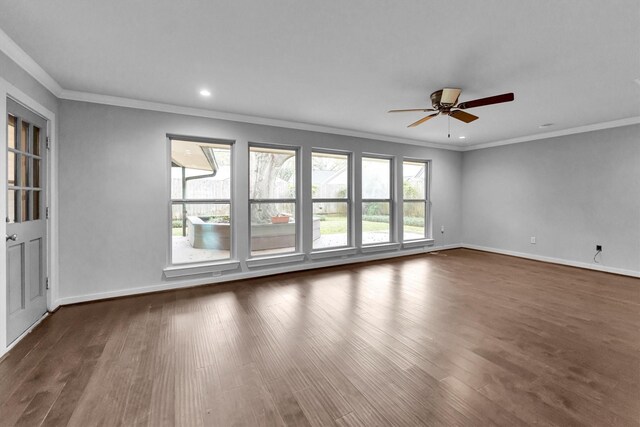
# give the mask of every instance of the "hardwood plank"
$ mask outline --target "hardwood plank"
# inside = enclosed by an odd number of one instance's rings
[[[267,383],[267,388],[277,408],[279,413],[287,426],[310,426],[311,424],[304,413],[298,401],[286,382],[282,379],[277,379]]]
[[[175,304],[171,301],[163,305],[161,314],[160,327],[158,333],[157,351],[153,356],[153,366],[152,370],[154,377],[151,392],[149,415],[149,426],[170,426],[174,424],[175,414],[175,329],[174,321],[175,315]]]
[[[354,413],[350,413],[336,420],[336,424],[340,427],[367,427],[367,424],[361,421],[358,416]]]
[[[50,316],[0,361],[0,426],[31,425],[248,426],[325,425],[354,426],[482,425],[627,426],[640,424],[640,283],[638,279],[468,250],[450,250],[437,255],[422,255],[269,277],[64,307]]]

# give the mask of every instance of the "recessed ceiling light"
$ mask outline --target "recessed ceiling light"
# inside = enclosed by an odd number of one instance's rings
[[[210,91],[206,89],[203,89],[199,91],[200,95],[204,97],[208,97],[211,96],[211,92]]]
[[[465,136],[459,136],[459,139],[464,139],[467,137]]]
[[[544,128],[549,127],[554,125],[554,123],[547,123],[539,125],[539,128]]]

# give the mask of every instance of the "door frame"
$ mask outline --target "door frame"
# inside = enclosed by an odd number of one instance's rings
[[[58,193],[57,170],[58,163],[57,152],[57,122],[55,114],[0,76],[0,187],[3,191],[4,195],[0,197],[0,219],[6,216],[7,206],[6,196],[7,182],[7,97],[19,103],[46,119],[47,123],[47,136],[49,140],[49,149],[47,153],[46,168],[46,205],[49,209],[49,219],[47,220],[46,275],[49,279],[49,288],[46,292],[47,308],[49,313],[58,307],[58,222]],[[0,248],[0,358],[29,332],[33,326],[26,331],[11,344],[7,346],[7,262],[6,245],[2,244]],[[0,234],[6,234],[6,224],[5,220],[0,221]]]

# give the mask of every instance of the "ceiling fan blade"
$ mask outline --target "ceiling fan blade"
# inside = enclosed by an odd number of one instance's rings
[[[407,112],[418,112],[437,111],[433,109],[428,109],[420,108],[418,109],[403,109],[389,110],[388,113]]]
[[[438,115],[440,113],[437,113],[430,115],[423,118],[409,125],[408,127],[415,127]]]
[[[456,108],[465,109],[483,106],[501,103],[513,101],[514,99],[514,93],[507,93],[503,94],[489,97],[460,103]]]
[[[457,110],[450,112],[450,116],[466,123],[469,123],[474,121],[480,117],[476,116],[461,110]]]
[[[461,89],[455,88],[444,88],[441,96],[440,103],[444,105],[454,105],[456,102],[461,92]]]

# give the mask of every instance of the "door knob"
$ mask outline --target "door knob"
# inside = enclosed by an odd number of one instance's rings
[[[8,235],[6,235],[6,241],[13,240],[11,241],[16,241],[17,239],[17,234],[14,234],[10,236]]]

